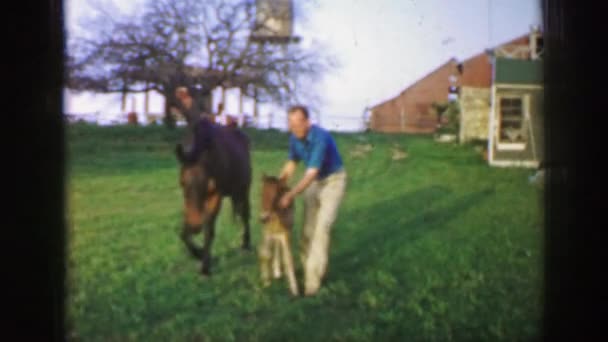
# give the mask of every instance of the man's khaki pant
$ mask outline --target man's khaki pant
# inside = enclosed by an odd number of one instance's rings
[[[304,210],[305,220],[300,241],[300,258],[304,268],[305,288],[305,294],[314,294],[318,289],[327,269],[330,240],[330,234],[331,228],[337,216],[338,210],[343,198],[345,192],[347,176],[345,171],[341,170],[319,181],[313,181],[304,193]]]

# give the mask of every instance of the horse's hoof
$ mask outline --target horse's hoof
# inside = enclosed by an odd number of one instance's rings
[[[205,278],[209,278],[211,275],[211,273],[209,269],[203,268],[201,271],[201,275]]]

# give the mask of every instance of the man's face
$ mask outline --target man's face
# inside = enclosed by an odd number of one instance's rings
[[[309,121],[300,110],[296,110],[289,113],[288,118],[289,129],[294,136],[299,139],[303,139],[307,135],[310,125]]]
[[[177,99],[181,101],[185,99],[187,96],[187,92],[185,90],[178,88],[175,94]]]

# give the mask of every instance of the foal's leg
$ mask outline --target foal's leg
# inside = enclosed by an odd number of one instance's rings
[[[283,253],[283,259],[285,270],[287,277],[290,290],[293,295],[296,296],[299,294],[294,270],[293,259],[290,241],[288,233],[282,233],[280,240],[281,249]]]
[[[202,262],[202,275],[210,275],[211,259],[211,247],[214,239],[215,223],[218,214],[221,207],[221,197],[219,193],[212,193],[214,194],[209,194],[204,206],[204,233],[205,237],[203,249]]]
[[[261,274],[262,282],[264,287],[269,286],[271,282],[270,275],[270,262],[272,258],[272,248],[271,250],[272,240],[270,234],[263,232],[263,239],[259,251],[259,255]]]
[[[275,234],[275,237],[273,245],[273,253],[272,251],[273,259],[272,257],[273,265],[273,274],[275,279],[281,278],[282,274],[281,269],[281,252],[282,244],[280,236]]]

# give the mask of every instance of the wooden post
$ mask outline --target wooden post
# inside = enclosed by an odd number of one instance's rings
[[[221,115],[220,116],[220,122],[224,123],[222,124],[226,124],[228,123],[225,111],[225,89],[223,85],[219,87],[221,88],[221,112],[217,114]]]
[[[222,86],[220,86],[221,90],[221,103],[222,103],[224,107],[225,105],[225,88]]]
[[[144,113],[147,115],[149,112],[149,90],[147,88],[148,84],[146,83],[145,99],[144,106]]]
[[[254,123],[257,128],[258,122],[258,112],[257,93],[257,88],[254,88],[253,105],[253,109]]]
[[[271,111],[269,114],[269,120],[268,127],[269,129],[272,128],[273,121],[274,117],[274,112]]]
[[[126,111],[126,101],[127,93],[123,91],[122,93],[121,102],[121,111],[124,112]]]
[[[497,110],[496,105],[496,87],[492,85],[491,90],[491,104],[489,114],[488,137],[488,147],[487,145],[488,153],[488,162],[491,166],[493,162],[493,156],[494,140],[496,135],[495,124],[495,111]]]
[[[405,115],[404,110],[405,109],[401,108],[400,117],[401,129],[402,133],[405,129]]]

